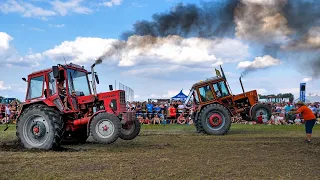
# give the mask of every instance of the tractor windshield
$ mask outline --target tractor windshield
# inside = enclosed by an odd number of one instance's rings
[[[91,92],[89,86],[87,75],[85,72],[83,72],[71,69],[69,69],[67,70],[68,78],[68,82],[69,94],[71,94],[73,90],[74,91],[75,91],[78,96],[84,96],[91,95]]]

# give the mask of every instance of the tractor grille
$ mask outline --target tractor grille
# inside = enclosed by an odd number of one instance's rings
[[[125,91],[120,91],[120,104],[125,104],[126,102],[126,100]]]

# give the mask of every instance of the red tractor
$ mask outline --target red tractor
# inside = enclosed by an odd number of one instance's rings
[[[140,129],[140,124],[135,115],[135,112],[126,111],[126,106],[125,91],[121,90],[113,90],[110,84],[110,92],[97,93],[96,88],[96,83],[99,84],[99,79],[97,74],[94,70],[95,65],[100,64],[102,60],[97,60],[91,67],[91,72],[89,72],[82,67],[71,63],[70,64],[53,66],[52,68],[36,72],[29,75],[27,80],[23,78],[28,84],[28,88],[26,98],[16,123],[17,135],[19,142],[27,149],[33,148],[49,150],[50,149],[56,149],[60,144],[62,140],[71,138],[79,143],[85,143],[90,134],[96,142],[107,144],[115,142],[119,137],[124,140],[131,140],[138,136]],[[92,76],[91,87],[89,79],[90,74]]]
[[[261,103],[258,102],[258,95],[256,90],[254,90],[247,92],[244,91],[243,85],[240,77],[240,82],[243,92],[243,93],[237,95],[233,95],[230,89],[225,76],[221,66],[222,77],[220,71],[216,70],[218,76],[194,84],[185,103],[192,101],[193,103],[193,111],[192,118],[197,129],[197,132],[209,134],[214,135],[221,135],[225,134],[229,131],[232,122],[231,118],[237,116],[241,116],[243,120],[252,121],[258,121],[258,118],[270,119],[271,115],[271,109],[270,105]]]

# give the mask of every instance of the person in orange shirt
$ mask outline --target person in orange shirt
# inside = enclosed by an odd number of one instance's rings
[[[309,143],[311,142],[312,130],[316,122],[316,118],[314,114],[311,109],[306,106],[303,102],[299,101],[299,102],[295,104],[299,107],[298,108],[296,111],[290,111],[289,114],[301,114],[305,122],[305,127],[307,139],[308,144]]]
[[[174,108],[173,104],[170,104],[169,110],[169,114],[171,115],[169,115],[172,120],[171,119],[170,124],[174,124],[175,123],[176,115],[177,115],[176,112],[176,108]]]

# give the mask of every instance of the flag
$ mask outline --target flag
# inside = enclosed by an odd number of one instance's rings
[[[215,69],[216,73],[217,76],[220,77],[221,77],[221,74],[219,70]]]

